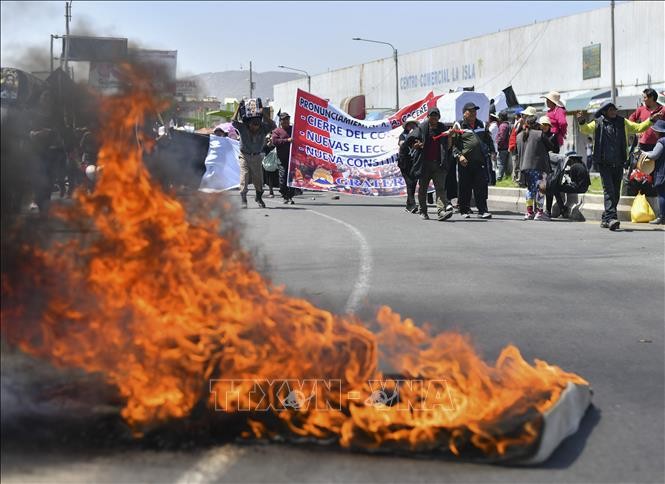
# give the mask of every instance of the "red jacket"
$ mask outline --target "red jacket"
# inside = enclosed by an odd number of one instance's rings
[[[634,122],[642,122],[649,118],[654,113],[661,111],[663,107],[662,105],[658,104],[656,108],[651,111],[642,105],[636,109],[636,111],[631,114],[628,119]],[[658,141],[661,135],[649,128],[639,137],[639,143],[645,145],[655,145]]]
[[[509,139],[509,146],[508,148],[510,153],[516,153],[517,151],[517,139],[518,125],[515,125],[512,130]]]

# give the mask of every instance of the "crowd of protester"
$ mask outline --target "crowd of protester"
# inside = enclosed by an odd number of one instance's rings
[[[551,178],[564,159],[563,166],[582,162],[587,171],[597,171],[602,182],[604,201],[601,227],[616,230],[620,225],[617,207],[623,184],[628,185],[626,175],[635,169],[635,161],[641,154],[656,162],[650,189],[654,190],[658,197],[659,217],[651,223],[663,224],[665,209],[665,171],[663,106],[657,102],[658,93],[650,88],[643,91],[643,104],[627,118],[620,117],[616,105],[609,102],[600,107],[591,121],[581,112],[576,118],[585,137],[586,165],[575,152],[561,153],[568,130],[565,107],[558,92],[552,91],[544,96],[547,111],[540,113],[532,106],[512,111],[491,112],[489,120],[478,120],[478,106],[473,103],[464,105],[462,118],[450,126],[441,123],[439,109],[431,108],[425,120],[406,119],[400,136],[398,165],[406,185],[406,210],[428,220],[428,202],[435,205],[437,220],[449,220],[456,210],[462,218],[470,218],[474,212],[471,203],[473,197],[477,218],[492,219],[488,204],[489,187],[507,178],[526,190],[524,220],[548,221],[559,216],[566,218],[571,216],[570,201],[576,194],[563,193]],[[230,133],[239,140],[240,190],[241,206],[247,209],[247,195],[250,183],[255,186],[255,203],[265,209],[263,194],[266,183],[271,199],[278,188],[284,204],[295,204],[293,198],[298,191],[288,185],[288,169],[292,132],[289,114],[280,112],[277,126],[266,108],[257,115],[242,118],[237,110],[231,122],[215,130],[215,135],[226,136]],[[34,177],[32,207],[46,212],[55,184],[63,196],[70,196],[75,187],[83,185],[90,189],[94,183],[99,146],[97,129],[91,126],[68,131],[66,136],[49,127],[39,127],[29,132],[36,165],[43,176]],[[262,161],[273,149],[279,162],[275,170],[266,171]],[[156,139],[167,138],[162,126]],[[559,210],[553,212],[554,199]]]
[[[665,157],[662,153],[665,133],[662,106],[657,101],[657,92],[650,88],[643,91],[643,104],[627,119],[618,115],[616,106],[610,101],[601,106],[589,123],[582,112],[577,117],[581,132],[587,136],[586,165],[581,155],[574,152],[561,153],[568,130],[565,107],[558,92],[552,91],[543,96],[547,110],[539,116],[537,109],[531,106],[516,109],[511,123],[507,112],[491,113],[487,125],[477,118],[478,106],[468,102],[463,108],[463,119],[448,127],[440,122],[440,111],[436,108],[430,109],[426,120],[420,123],[410,119],[405,122],[399,140],[399,167],[405,180],[407,193],[406,211],[419,214],[425,220],[429,218],[425,196],[431,182],[434,186],[437,220],[450,220],[456,208],[464,219],[472,216],[471,195],[473,195],[478,218],[488,219],[492,217],[487,204],[489,186],[510,176],[515,184],[526,188],[524,220],[550,221],[553,217],[553,201],[557,201],[557,215],[567,219],[571,214],[569,199],[575,200],[576,192],[564,192],[560,185],[562,172],[568,165],[569,176],[578,177],[571,182],[584,194],[590,183],[588,172],[592,168],[599,173],[603,188],[604,208],[600,226],[614,231],[620,227],[617,209],[624,174],[635,170],[637,158],[642,154],[655,162],[652,187],[657,191],[660,215],[650,223],[663,224],[665,197]],[[634,134],[634,143],[630,147],[629,138]],[[418,186],[418,204],[414,198]]]

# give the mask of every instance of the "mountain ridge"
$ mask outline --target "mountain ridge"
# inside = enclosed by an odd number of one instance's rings
[[[182,80],[193,80],[197,83],[200,96],[215,96],[221,101],[227,97],[240,99],[249,96],[249,70],[232,70],[228,71],[209,72],[188,76]],[[253,72],[252,74],[252,79],[255,84],[255,88],[252,96],[264,99],[268,98],[273,99],[273,85],[304,77],[297,73],[279,71]]]

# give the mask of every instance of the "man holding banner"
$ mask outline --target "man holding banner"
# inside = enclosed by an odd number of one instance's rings
[[[418,197],[420,206],[420,215],[423,220],[428,220],[427,205],[427,192],[430,180],[433,182],[435,188],[437,212],[437,220],[442,221],[449,219],[453,214],[452,206],[449,206],[445,191],[447,171],[448,171],[447,140],[443,135],[446,127],[440,121],[440,110],[433,106],[428,113],[428,118],[420,124],[419,129],[422,140],[415,143],[414,148],[421,150],[420,156],[422,161],[419,177]]]

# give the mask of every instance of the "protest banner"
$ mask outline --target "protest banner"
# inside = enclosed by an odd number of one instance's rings
[[[226,137],[221,137],[214,135],[210,135],[209,151],[205,161],[205,165],[206,171],[202,178],[199,190],[203,192],[218,192],[234,188],[239,186],[240,179],[239,154],[239,141]]]
[[[371,196],[402,196],[406,194],[406,185],[398,167],[398,141],[402,125],[407,118],[413,117],[420,121],[425,119],[430,108],[435,106],[439,97],[430,92],[426,97],[403,108],[388,118],[377,121],[362,121],[352,117],[327,101],[299,89],[297,94],[289,168],[289,185],[296,188]]]

